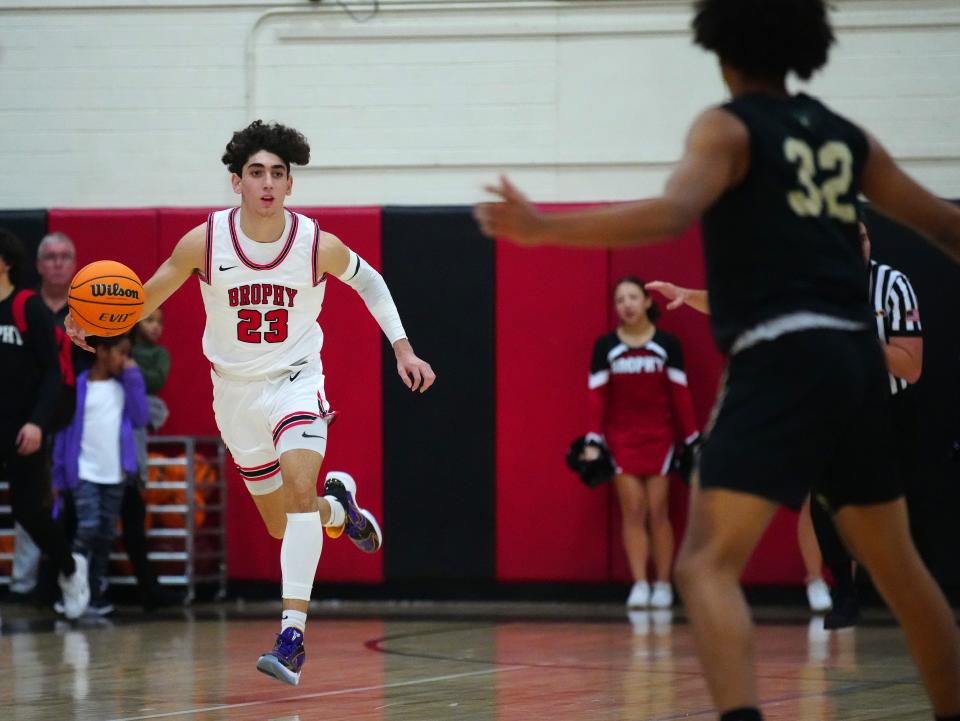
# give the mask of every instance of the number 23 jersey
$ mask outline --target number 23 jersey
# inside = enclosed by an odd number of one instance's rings
[[[806,312],[869,325],[871,319],[865,291],[869,278],[858,235],[856,204],[868,151],[867,137],[858,127],[813,98],[801,93],[787,98],[748,93],[724,105],[723,109],[737,117],[749,131],[749,169],[741,182],[724,193],[703,216],[702,225],[713,333],[721,349],[726,352],[741,333],[777,317]]]
[[[200,275],[200,286],[206,313],[206,322],[203,338],[203,353],[219,372],[236,378],[255,379],[276,375],[301,360],[318,361],[324,336],[317,320],[324,299],[325,278],[315,278],[315,256],[320,231],[315,221],[292,211],[285,211],[286,225],[279,240],[269,243],[258,243],[245,236],[240,227],[240,208],[233,208],[209,214],[207,227],[205,263]]]

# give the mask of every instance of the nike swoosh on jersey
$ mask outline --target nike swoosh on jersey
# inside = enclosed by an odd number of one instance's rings
[[[302,370],[298,370],[296,374],[294,374],[289,377],[289,381],[292,382],[302,373]]]
[[[314,435],[303,432],[301,437],[308,438],[313,438],[324,439],[325,437],[321,435]]]
[[[224,271],[232,269],[237,267],[236,265],[232,266],[226,266],[220,265],[219,268],[220,271]]]

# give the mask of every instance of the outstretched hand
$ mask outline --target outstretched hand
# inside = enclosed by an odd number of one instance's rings
[[[523,245],[536,245],[545,242],[545,225],[544,218],[533,206],[525,195],[504,176],[500,176],[498,185],[485,186],[485,190],[499,198],[498,202],[488,202],[477,204],[474,209],[474,216],[484,234],[491,237],[503,237]]]
[[[86,331],[77,324],[74,320],[71,313],[68,312],[64,322],[64,327],[67,334],[73,343],[83,349],[91,353],[95,351],[86,341]]]
[[[668,282],[660,281],[652,281],[645,284],[646,291],[656,291],[662,294],[669,302],[666,307],[669,311],[680,307],[686,303],[690,295],[691,291]]]

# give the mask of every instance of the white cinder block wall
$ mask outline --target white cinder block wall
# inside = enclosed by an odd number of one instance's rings
[[[665,0],[534,2],[381,1],[379,13],[362,23],[331,1],[292,3],[246,0],[1,0],[0,15],[0,208],[228,205],[234,201],[219,157],[230,133],[258,116],[299,127],[312,142],[312,164],[296,172],[295,205],[473,203],[482,184],[506,170],[539,201],[625,199],[656,192],[679,152],[686,127],[696,110],[725,97],[714,60],[690,44],[690,2]],[[907,167],[942,196],[960,196],[960,2],[952,0],[839,0],[834,18],[839,40],[828,69],[810,88],[874,131]],[[359,3],[353,10],[362,15],[370,4]]]

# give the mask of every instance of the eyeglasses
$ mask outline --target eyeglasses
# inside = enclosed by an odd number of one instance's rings
[[[74,254],[70,253],[63,253],[59,254],[45,254],[40,257],[40,260],[44,262],[62,262],[66,263],[74,260]]]

